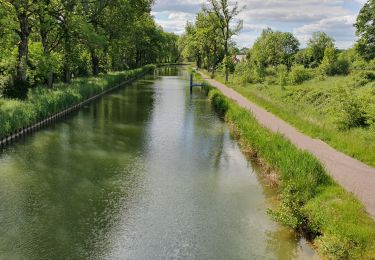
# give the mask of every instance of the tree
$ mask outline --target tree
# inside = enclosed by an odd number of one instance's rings
[[[36,10],[37,19],[39,22],[38,27],[42,45],[43,47],[44,58],[46,62],[47,72],[47,85],[52,88],[53,80],[53,72],[52,52],[57,49],[60,43],[61,38],[59,35],[59,22],[58,18],[59,12],[62,8],[60,1],[56,0],[40,0],[36,1]]]
[[[74,76],[81,76],[96,75],[101,72],[105,73],[111,70],[122,70],[151,63],[177,61],[180,55],[177,44],[179,36],[164,32],[162,28],[156,24],[151,14],[151,6],[154,0],[100,0],[96,1],[88,0],[0,0],[0,86],[2,93],[12,97],[23,98],[27,96],[28,86],[32,87],[41,84],[51,86],[54,81],[62,80],[69,83]]]
[[[197,67],[200,68],[202,63],[202,57],[201,50],[197,36],[197,29],[195,25],[195,24],[188,22],[185,27],[185,33],[180,39],[179,44],[182,55],[185,59],[190,60],[195,60],[196,64]]]
[[[314,60],[313,57],[312,49],[308,48],[306,48],[297,52],[294,57],[295,63],[302,65],[306,68],[308,68]]]
[[[368,0],[360,11],[355,24],[356,29],[356,33],[359,38],[357,43],[356,48],[359,53],[364,59],[368,61],[375,58],[375,0]]]
[[[333,44],[329,44],[325,49],[324,53],[324,57],[320,66],[319,67],[319,72],[320,72],[322,76],[328,75],[331,76],[335,74],[335,64],[337,60],[337,57],[336,50]]]
[[[310,49],[312,54],[313,61],[316,64],[312,66],[318,66],[322,61],[324,57],[324,53],[326,48],[334,44],[334,40],[325,33],[323,32],[314,32],[311,38],[308,42],[308,49]]]
[[[255,42],[251,51],[251,60],[258,66],[264,68],[268,66],[272,66],[276,67],[281,64],[285,64],[289,69],[292,65],[293,56],[297,53],[300,45],[298,40],[291,33],[285,32],[274,31],[269,28],[264,30],[259,38]]]
[[[14,89],[7,94],[14,97],[18,96],[22,98],[26,98],[28,84],[27,79],[28,62],[29,50],[28,51],[29,38],[31,31],[33,25],[31,17],[34,14],[35,8],[31,0],[5,0],[0,2],[3,7],[9,10],[13,15],[18,24],[16,28],[12,28],[19,38],[18,47],[17,61],[16,68],[16,73],[14,81]]]
[[[229,46],[232,36],[237,34],[241,30],[242,26],[242,22],[241,20],[233,27],[231,27],[231,24],[239,13],[238,1],[234,3],[233,7],[230,7],[228,0],[209,0],[213,11],[216,15],[218,20],[218,24],[223,38],[224,46],[224,51],[225,59],[224,57],[225,71],[225,81],[228,82],[229,76],[229,59],[230,61],[229,52]]]
[[[217,64],[218,57],[218,53],[223,42],[222,40],[221,33],[218,20],[216,14],[212,10],[206,9],[198,13],[195,24],[196,28],[196,32],[195,36],[199,44],[202,55],[205,56],[205,61],[206,69],[212,71],[212,77],[214,77]]]

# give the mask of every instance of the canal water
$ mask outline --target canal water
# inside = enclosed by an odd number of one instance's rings
[[[262,185],[261,173],[242,154],[236,141],[231,138],[228,128],[216,115],[204,94],[197,88],[190,97],[186,70],[182,68],[164,68],[89,105],[67,119],[17,143],[0,154],[0,259],[317,259],[316,255],[305,241],[270,219],[266,212],[275,196],[266,185]]]

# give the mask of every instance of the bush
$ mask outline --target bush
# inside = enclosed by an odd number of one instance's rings
[[[7,136],[19,128],[28,126],[36,121],[49,116],[90,97],[103,91],[117,84],[121,83],[142,73],[153,70],[155,66],[150,65],[142,68],[129,71],[113,73],[90,78],[82,78],[76,79],[70,84],[57,84],[54,89],[48,89],[44,87],[39,87],[29,90],[28,96],[26,100],[22,101],[7,99],[0,99],[0,138]]]
[[[336,75],[348,75],[350,71],[350,64],[349,60],[341,57],[340,56],[334,64],[333,73]]]
[[[360,93],[358,94],[358,98],[360,101],[362,105],[366,120],[366,124],[370,126],[375,130],[375,89],[373,86],[369,86],[364,88],[360,89]]]
[[[289,75],[289,79],[291,84],[296,84],[294,85],[300,84],[304,83],[303,82],[308,80],[312,78],[310,71],[307,69],[302,65],[295,65],[297,66],[293,66]]]
[[[240,62],[242,63],[237,64],[235,68],[235,74],[240,80],[242,84],[250,83],[252,81],[251,76],[252,73],[251,68],[249,64],[245,62]]]
[[[263,68],[255,65],[254,64],[242,63],[242,65],[237,65],[238,68],[236,68],[236,73],[241,79],[242,83],[263,83],[266,75],[266,69]]]
[[[264,68],[260,66],[253,66],[253,67],[251,71],[251,82],[254,83],[260,83],[264,82],[266,74],[265,68]]]
[[[280,86],[284,86],[287,85],[288,81],[288,70],[287,66],[282,64],[277,67],[277,75],[278,83]]]
[[[375,81],[375,73],[374,71],[364,70],[360,70],[362,71],[358,71],[352,75],[351,79],[353,87],[360,87],[364,86],[369,83],[373,81]]]
[[[344,130],[350,129],[350,128],[367,126],[367,119],[365,111],[363,105],[358,97],[351,92],[353,91],[347,90],[343,90],[340,95],[338,104],[337,109],[337,115],[336,122],[339,129]]]

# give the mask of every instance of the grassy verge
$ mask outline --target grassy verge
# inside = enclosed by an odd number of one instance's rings
[[[24,101],[5,99],[0,99],[0,139],[7,136],[16,130],[29,125],[37,121],[87,99],[107,89],[152,70],[156,67],[152,65],[149,65],[142,68],[122,72],[110,73],[96,77],[84,78],[79,78],[74,80],[69,84],[56,84],[54,88],[50,89],[43,87],[36,88],[29,91],[28,98]]]
[[[209,97],[216,109],[225,116],[225,120],[230,123],[235,133],[239,138],[242,145],[250,147],[253,153],[278,173],[278,186],[280,193],[280,207],[276,210],[269,211],[271,215],[277,220],[290,227],[311,237],[319,252],[326,257],[333,259],[375,259],[375,224],[365,211],[362,205],[350,194],[337,185],[328,175],[318,160],[310,154],[297,148],[281,135],[270,132],[259,124],[249,111],[240,107],[216,90],[210,90]]]
[[[269,83],[257,84],[245,84],[235,77],[232,77],[227,85],[229,86],[253,102],[261,106],[291,124],[304,133],[314,138],[321,139],[336,149],[369,165],[375,166],[375,129],[369,128],[354,128],[345,130],[339,129],[335,123],[335,114],[339,108],[337,104],[337,99],[345,89],[350,77],[336,76],[338,77],[329,77],[323,81],[314,79],[297,86],[286,86],[282,88],[277,85]],[[365,86],[353,90],[355,96],[363,96],[373,91],[373,87],[369,86]],[[219,75],[215,78],[223,84],[224,78]]]

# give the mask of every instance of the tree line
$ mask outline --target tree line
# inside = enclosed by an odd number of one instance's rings
[[[355,25],[358,40],[354,47],[346,50],[339,50],[335,45],[335,40],[324,32],[314,32],[305,48],[301,48],[300,42],[292,33],[273,30],[269,28],[265,29],[249,50],[245,50],[247,58],[245,63],[237,67],[234,56],[242,52],[235,45],[232,40],[232,36],[238,33],[241,29],[242,22],[236,18],[240,11],[238,4],[231,5],[225,0],[209,0],[210,6],[202,9],[198,14],[195,21],[187,24],[185,32],[179,40],[179,47],[182,54],[185,59],[196,61],[197,67],[204,68],[212,72],[213,77],[217,69],[221,69],[227,82],[229,73],[236,71],[248,82],[262,82],[269,74],[275,74],[279,79],[281,85],[289,83],[297,84],[316,76],[322,78],[335,75],[346,75],[353,69],[366,69],[373,70],[375,66],[375,0],[369,0],[365,3],[358,16]],[[372,75],[365,75],[366,78]],[[237,21],[237,25],[232,26]]]
[[[164,32],[162,28],[156,24],[151,14],[152,0],[4,0],[0,0],[0,90],[7,97],[25,98],[29,88],[44,84],[50,87],[56,82],[61,81],[69,83],[73,77],[95,75],[109,71],[116,71],[143,66],[152,63],[175,62],[180,58],[177,44],[178,36],[172,33]]]
[[[212,71],[213,77],[219,63],[222,63],[224,68],[226,81],[228,81],[231,59],[230,54],[234,44],[232,41],[232,37],[238,33],[242,27],[242,21],[236,18],[241,9],[236,1],[232,6],[228,0],[209,0],[209,6],[205,6],[202,11],[197,14],[196,21],[192,23],[187,23],[186,28],[186,32],[179,38],[179,48],[184,58],[190,60],[195,60],[198,67],[204,67]]]

